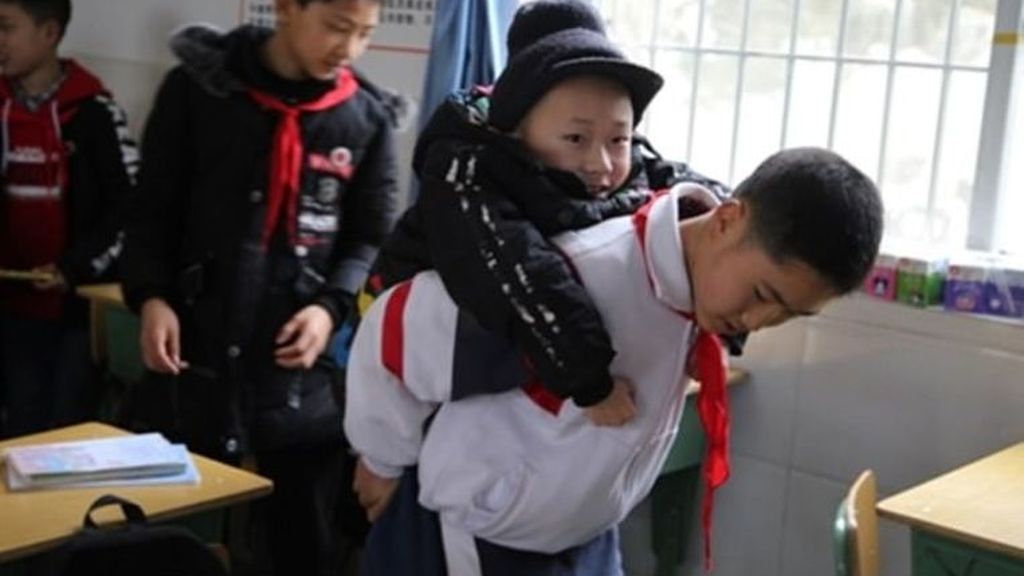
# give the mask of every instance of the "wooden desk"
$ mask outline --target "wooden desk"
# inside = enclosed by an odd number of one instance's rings
[[[76,294],[88,300],[92,303],[124,307],[124,301],[120,285],[115,283],[101,284],[81,285],[76,288]]]
[[[0,483],[0,563],[36,553],[56,546],[67,539],[81,527],[84,514],[90,504],[102,494],[113,493],[138,503],[152,521],[161,521],[224,508],[233,504],[267,495],[273,490],[271,480],[197,455],[192,455],[202,480],[196,485],[177,485],[87,488],[8,493],[5,482]],[[124,435],[128,432],[100,423],[88,423],[0,442],[0,450],[13,446]],[[102,510],[93,516],[102,522],[116,521],[119,513],[113,510]]]
[[[89,301],[90,307],[90,340],[93,359],[97,364],[102,363],[107,358],[108,350],[106,344],[105,313],[108,308],[122,309],[127,312],[119,283],[82,285],[74,289],[77,295]]]
[[[963,574],[994,576],[1024,574],[1024,441],[895,495],[878,503],[877,508],[880,516],[910,525],[912,532],[912,571],[915,576]]]

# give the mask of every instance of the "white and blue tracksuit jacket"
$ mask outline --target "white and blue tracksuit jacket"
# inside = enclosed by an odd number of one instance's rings
[[[466,352],[459,347],[459,314],[436,273],[424,272],[384,293],[369,309],[356,334],[347,373],[346,434],[372,472],[385,477],[398,477],[404,467],[419,463],[420,504],[439,513],[442,521],[478,537],[514,549],[554,553],[585,542],[620,522],[651,489],[673,443],[684,406],[687,351],[696,327],[680,313],[692,310],[691,290],[679,232],[679,196],[695,195],[708,204],[716,202],[710,192],[694,184],[680,184],[634,216],[615,218],[584,230],[562,234],[553,240],[572,264],[599,309],[617,352],[610,371],[634,382],[637,417],[622,428],[595,427],[575,405],[556,398],[535,383],[507,392],[452,400]],[[425,422],[436,409],[437,413],[425,434]]]

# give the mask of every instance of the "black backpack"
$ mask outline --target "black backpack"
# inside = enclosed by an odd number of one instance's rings
[[[104,495],[97,499],[86,512],[82,529],[67,542],[51,552],[35,558],[29,565],[29,576],[227,576],[226,567],[212,550],[192,533],[183,527],[164,524],[149,524],[143,511],[137,504],[113,495]],[[108,505],[120,505],[126,520],[122,525],[99,527],[91,517],[93,511]]]

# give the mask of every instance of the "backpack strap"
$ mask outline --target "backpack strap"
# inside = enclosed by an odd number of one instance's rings
[[[95,529],[99,527],[92,517],[94,511],[107,506],[116,505],[120,506],[127,524],[135,526],[145,525],[147,522],[147,518],[142,508],[137,504],[121,497],[111,494],[106,494],[95,500],[89,507],[84,516],[83,523],[83,528],[90,529]]]

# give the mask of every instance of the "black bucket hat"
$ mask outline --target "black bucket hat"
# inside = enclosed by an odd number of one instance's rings
[[[564,30],[578,28],[589,29],[603,35],[607,33],[600,14],[587,2],[576,0],[532,0],[521,5],[517,10],[508,31],[506,41],[508,58],[512,58],[522,50],[543,37]]]
[[[649,68],[630,62],[623,52],[600,31],[594,29],[593,21],[600,27],[600,19],[596,16],[584,18],[571,15],[559,18],[543,18],[539,7],[524,13],[527,3],[519,11],[510,29],[508,41],[511,56],[506,68],[499,77],[492,90],[489,121],[493,127],[506,132],[513,131],[532,106],[558,83],[571,77],[589,75],[611,79],[623,85],[629,93],[634,113],[634,122],[639,123],[643,113],[663,84],[663,77]],[[586,13],[594,14],[593,9],[583,2],[548,2],[538,2],[550,6],[557,5],[559,14],[569,14],[563,7],[570,6],[574,10],[581,6],[586,9]],[[558,29],[553,27],[552,22],[571,27]]]

